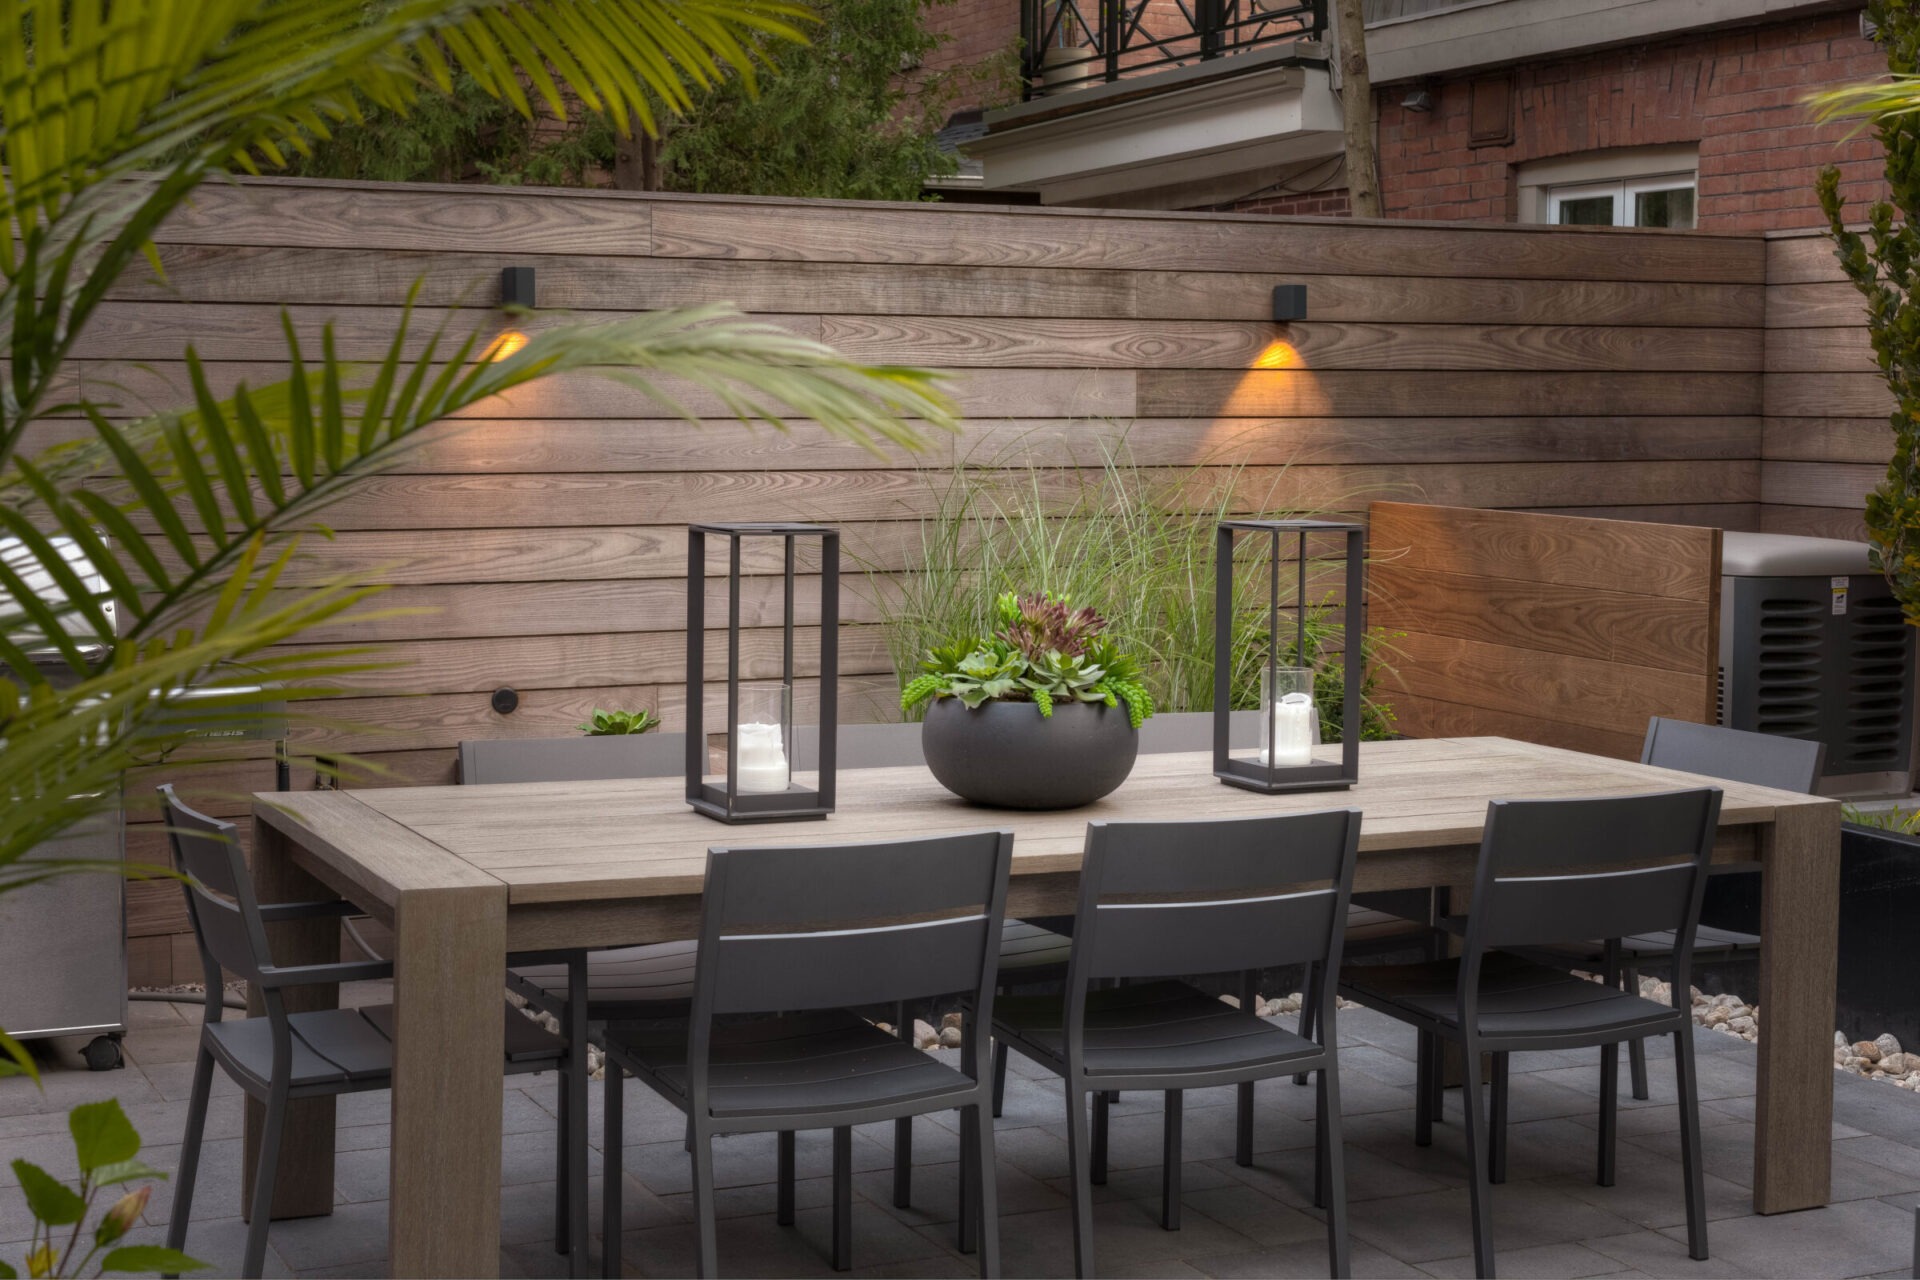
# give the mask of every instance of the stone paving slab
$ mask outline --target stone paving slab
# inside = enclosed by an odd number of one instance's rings
[[[1920,1190],[1920,1096],[1836,1073],[1834,1206],[1760,1219],[1750,1205],[1754,1050],[1730,1036],[1699,1032],[1711,1259],[1687,1258],[1670,1049],[1650,1053],[1651,1099],[1623,1099],[1617,1185],[1594,1185],[1597,1055],[1566,1052],[1515,1058],[1509,1181],[1492,1192],[1499,1266],[1505,1275],[1546,1277],[1905,1276]],[[1314,1090],[1278,1080],[1257,1089],[1254,1165],[1234,1164],[1232,1090],[1187,1094],[1181,1231],[1159,1228],[1161,1099],[1131,1091],[1113,1108],[1109,1182],[1094,1189],[1097,1267],[1102,1276],[1290,1277],[1326,1274],[1324,1215],[1312,1207]],[[1458,1093],[1450,1095],[1430,1148],[1412,1145],[1412,1034],[1364,1009],[1339,1014],[1353,1269],[1359,1277],[1464,1277],[1473,1271]],[[18,1262],[31,1222],[5,1161],[23,1155],[62,1173],[71,1166],[64,1111],[79,1102],[117,1096],[150,1143],[144,1156],[163,1171],[177,1166],[196,1010],[138,1004],[125,1071],[89,1074],[67,1048],[47,1065],[44,1094],[19,1081],[0,1082],[0,1257]],[[936,1115],[915,1122],[914,1204],[892,1206],[892,1125],[865,1126],[855,1133],[855,1276],[974,1276],[977,1261],[956,1251],[956,1118]],[[1015,1057],[996,1139],[1003,1255],[1008,1276],[1070,1275],[1073,1265],[1062,1094],[1043,1071]],[[797,1224],[775,1224],[772,1136],[742,1136],[719,1143],[721,1264],[724,1275],[829,1276],[830,1151],[826,1134],[804,1134],[798,1142]],[[385,1270],[388,1095],[376,1092],[340,1099],[335,1214],[273,1226],[268,1276],[378,1276]],[[623,1127],[623,1257],[628,1275],[688,1275],[694,1258],[690,1174],[679,1113],[630,1082]],[[553,1251],[555,1086],[550,1076],[509,1080],[500,1111],[504,1137],[501,1274],[516,1277],[564,1276],[567,1260]],[[245,1242],[239,1207],[241,1098],[229,1085],[215,1093],[188,1248],[232,1275]],[[159,1183],[135,1240],[160,1242],[174,1190]],[[596,1153],[601,1139],[599,1087],[588,1117]],[[591,1189],[597,1216],[599,1156]]]

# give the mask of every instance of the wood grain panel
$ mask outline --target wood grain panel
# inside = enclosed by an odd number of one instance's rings
[[[1534,513],[1648,523],[1685,525],[1755,532],[1758,528],[1758,502],[1710,504],[1664,504],[1527,508]]]
[[[1765,330],[1764,370],[1768,375],[1802,372],[1877,372],[1878,365],[1866,330],[1856,325],[1851,327],[1776,329]]]
[[[1886,418],[1780,418],[1766,419],[1761,456],[1766,460],[1857,463],[1884,463],[1891,455],[1894,437]]]
[[[529,474],[553,472],[677,472],[714,470],[716,451],[723,451],[729,470],[870,470],[912,465],[934,473],[956,464],[1023,471],[1033,456],[1095,468],[1114,457],[1153,466],[1379,463],[1748,459],[1758,455],[1763,420],[1758,417],[1570,417],[1465,418],[1450,420],[1443,430],[1426,430],[1401,418],[1341,418],[969,419],[956,434],[937,433],[918,454],[885,445],[877,452],[825,436],[802,422],[783,432],[722,419],[702,422],[544,419],[449,422],[425,429],[387,471],[391,474]],[[76,419],[36,425],[22,446],[29,451],[92,434]]]
[[[1765,505],[1760,508],[1760,530],[1767,532],[1787,533],[1858,541],[1869,541],[1861,507],[1831,508],[1797,506]]]
[[[1756,283],[1765,278],[1761,248],[1754,241],[1700,236],[1616,236],[1554,229],[1472,227],[1264,219],[1219,215],[1183,215],[1180,235],[1166,235],[1163,218],[1115,211],[1061,213],[937,207],[928,215],[904,220],[892,209],[852,207],[833,211],[772,204],[659,202],[653,212],[654,253],[664,257],[752,258],[1030,267],[1123,267],[1238,272],[1254,261],[1275,272],[1404,275]]]
[[[1548,652],[1582,652],[1630,665],[1699,673],[1712,664],[1716,656],[1708,652],[1709,621],[1698,602],[1598,590],[1588,586],[1506,580],[1405,568],[1391,561],[1375,561],[1369,580],[1370,595],[1377,601],[1391,601],[1392,626],[1430,634]]]
[[[1761,483],[1762,501],[1769,504],[1823,507],[1864,507],[1864,497],[1886,478],[1885,464],[1846,464],[1769,461],[1763,463]]]
[[[1716,598],[1718,571],[1710,565],[1717,541],[1710,530],[1561,517],[1545,518],[1510,512],[1451,510],[1434,506],[1376,502],[1371,509],[1370,557],[1390,561],[1403,569],[1574,586],[1705,603]]]
[[[462,186],[438,189],[408,184],[351,183],[269,178],[204,186],[166,222],[154,238],[160,243],[259,246],[317,246],[347,249],[440,249],[449,244],[483,245],[492,254],[647,254],[653,201],[586,192],[557,193],[501,187]]]
[[[1144,416],[1402,416],[1554,415],[1576,409],[1589,414],[1632,414],[1688,407],[1712,417],[1760,412],[1759,386],[1752,374],[1670,373],[1406,372],[1392,369],[1375,372],[1145,370],[1138,372],[1138,410]]]
[[[1833,243],[1825,232],[1767,237],[1766,244],[1766,278],[1769,285],[1780,285],[1845,280],[1836,259]]]
[[[1859,327],[1864,324],[1866,315],[1864,298],[1850,283],[1838,281],[1832,283],[1772,284],[1766,290],[1765,324],[1769,328]]]
[[[1638,740],[1650,715],[1706,720],[1713,711],[1718,649],[1720,534],[1719,529],[1380,503],[1371,508],[1369,621],[1394,637],[1380,680],[1407,733],[1523,734],[1530,740],[1614,753]]]
[[[1298,368],[1312,371],[1393,368],[1400,370],[1691,370],[1706,371],[1751,370],[1760,350],[1758,330],[1489,325],[1386,325],[1314,321],[1277,336],[1272,322],[1237,324],[1167,321],[1129,325],[1107,320],[1035,320],[1014,331],[997,319],[947,320],[924,317],[825,316],[818,336],[856,359],[954,367],[1114,367],[1148,369]]]
[[[1881,376],[1876,373],[1850,372],[1797,372],[1762,376],[1763,414],[1768,417],[1886,417],[1894,411],[1894,402]]]
[[[584,312],[648,310],[729,300],[744,310],[767,313],[1270,321],[1271,288],[1296,276],[1254,272],[1216,273],[1065,268],[1040,273],[1018,268],[708,259],[643,259],[578,253],[544,258],[536,278],[541,307]],[[1724,285],[1612,280],[1536,280],[1320,275],[1312,281],[1312,312],[1317,322],[1758,327],[1765,323],[1767,293],[1757,284]],[[397,306],[417,279],[423,306],[490,307],[497,294],[499,255],[492,251],[431,251],[162,244],[165,282],[135,270],[116,284],[115,298],[366,307]]]
[[[378,475],[366,478],[328,511],[329,526],[341,530],[604,526],[632,520],[667,523],[787,518],[829,523],[918,519],[936,510],[940,493],[914,471],[718,473],[551,474],[507,477]],[[1386,465],[1213,468],[1167,474],[1169,498],[1199,512],[1224,500],[1233,511],[1346,509],[1373,498],[1418,499],[1445,505],[1504,507],[1548,505],[1576,492],[1590,504],[1697,501],[1709,495],[1727,502],[1757,501],[1759,462],[1751,460],[1621,462],[1596,467],[1585,463],[1435,464],[1414,468]],[[1036,486],[1043,501],[1070,502],[1083,492],[1079,476],[1059,472],[1041,475]]]

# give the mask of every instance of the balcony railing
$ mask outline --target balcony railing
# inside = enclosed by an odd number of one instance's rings
[[[1027,97],[1040,97],[1173,67],[1198,63],[1284,42],[1318,37],[1326,25],[1326,0],[1022,0],[1023,73]]]

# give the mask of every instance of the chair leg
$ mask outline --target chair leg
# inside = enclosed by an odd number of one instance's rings
[[[976,1218],[978,1223],[980,1276],[985,1280],[1000,1275],[1000,1261],[995,1160],[993,1141],[993,1126],[990,1119],[982,1116],[980,1107],[967,1108],[966,1116],[970,1120],[974,1135],[974,1171],[977,1177],[976,1198]]]
[[[1614,1185],[1618,1102],[1619,1044],[1601,1045],[1601,1062],[1597,1175],[1597,1185],[1605,1187]]]
[[[1312,1203],[1314,1208],[1322,1210],[1327,1209],[1329,1134],[1326,1113],[1322,1107],[1316,1106],[1315,1122],[1313,1186]]]
[[[1184,1094],[1182,1090],[1168,1090],[1164,1092],[1162,1225],[1164,1230],[1173,1231],[1180,1229]]]
[[[623,1156],[624,1123],[623,1118],[624,1090],[624,1072],[609,1056],[605,1061],[603,1117],[602,1276],[609,1280],[621,1275],[622,1263]]]
[[[589,1079],[587,962],[585,952],[574,952],[569,959],[569,995],[563,1021],[564,1038],[568,1047],[563,1086],[570,1096],[566,1124],[567,1166],[562,1188],[567,1198],[569,1276],[587,1276],[590,1246],[588,1221]]]
[[[1326,1065],[1318,1072],[1318,1125],[1321,1136],[1316,1145],[1316,1157],[1320,1172],[1316,1175],[1316,1185],[1327,1217],[1330,1275],[1340,1280],[1350,1275],[1350,1251],[1347,1215],[1347,1192],[1344,1165],[1343,1127],[1337,1063],[1330,1046]]]
[[[777,1133],[777,1159],[776,1223],[780,1225],[793,1226],[795,1215],[795,1169],[796,1161],[795,1146],[796,1140],[794,1131],[784,1130]]]
[[[1489,1183],[1495,1185],[1505,1184],[1507,1169],[1507,1137],[1509,1090],[1509,1053],[1492,1054],[1493,1073],[1490,1090],[1489,1127],[1490,1131],[1489,1170]]]
[[[898,1208],[910,1208],[911,1198],[913,1127],[912,1117],[899,1117],[894,1122],[894,1152],[893,1205]],[[895,1025],[897,1037],[911,1044],[914,1030],[907,1022],[907,1009],[904,1001],[895,1004]]]
[[[1092,1155],[1088,1121],[1088,1099],[1086,1094],[1069,1086],[1066,1090],[1074,1245],[1075,1275],[1084,1279],[1093,1275],[1094,1262],[1091,1184]]]
[[[272,1214],[274,1187],[288,1101],[288,1089],[284,1079],[271,1090],[265,1106],[265,1120],[258,1155],[250,1219],[241,1273],[246,1280],[257,1280],[263,1272],[268,1230]]]
[[[697,1251],[697,1275],[707,1280],[717,1277],[717,1218],[714,1200],[714,1181],[712,1139],[711,1134],[699,1133],[694,1136],[692,1155],[693,1177],[692,1194],[698,1242]]]
[[[852,1268],[851,1232],[852,1190],[851,1184],[852,1132],[851,1126],[840,1126],[832,1130],[832,1267],[838,1271],[846,1271]]]
[[[569,1172],[571,1165],[571,1101],[572,1052],[564,1049],[559,1065],[556,1094],[557,1134],[556,1154],[554,1246],[556,1254],[567,1255],[570,1249],[570,1218],[568,1198]]]
[[[1415,1141],[1417,1146],[1426,1147],[1432,1144],[1433,1108],[1433,1092],[1430,1086],[1430,1078],[1435,1070],[1435,1037],[1429,1032],[1418,1032],[1416,1046]]]
[[[1704,1182],[1701,1154],[1695,1054],[1691,1026],[1687,1025],[1675,1034],[1676,1079],[1679,1096],[1681,1148],[1686,1197],[1689,1257],[1702,1262],[1709,1257]]]
[[[1302,1037],[1310,1040],[1315,1038],[1318,1021],[1318,984],[1316,977],[1318,966],[1311,963],[1305,966],[1302,982],[1302,1000],[1297,1033]],[[1302,1072],[1292,1078],[1295,1086],[1305,1086],[1308,1082],[1308,1073]]]
[[[978,1249],[978,1205],[975,1198],[975,1162],[977,1158],[977,1137],[976,1128],[969,1119],[969,1108],[962,1107],[960,1111],[959,1173],[958,1178],[957,1250],[963,1254],[972,1254]]]
[[[1235,1161],[1241,1167],[1251,1167],[1253,1155],[1253,1121],[1254,1085],[1251,1081],[1238,1084],[1236,1101],[1237,1111]],[[1249,971],[1243,974],[1240,992],[1242,1010],[1257,1013],[1258,997],[1255,987],[1257,973]]]
[[[993,1047],[992,1112],[992,1118],[997,1119],[1002,1118],[1010,1052],[1006,1042],[996,1041]]]
[[[175,1191],[166,1241],[167,1247],[176,1251],[184,1251],[210,1094],[211,1081],[215,1062],[210,1052],[203,1047],[198,1052],[180,1161],[175,1182]]]
[[[1465,1060],[1462,1099],[1465,1113],[1466,1145],[1468,1160],[1476,1274],[1486,1280],[1491,1280],[1495,1272],[1491,1217],[1491,1185],[1488,1179],[1488,1131],[1483,1099],[1481,1075],[1481,1054],[1476,1042],[1469,1040],[1463,1047]]]
[[[1644,1039],[1637,1038],[1628,1042],[1628,1049],[1632,1096],[1636,1100],[1645,1101],[1650,1098],[1646,1057],[1646,1043]],[[1640,977],[1636,963],[1630,960],[1623,965],[1622,988],[1632,994],[1639,995]]]
[[[1111,1102],[1107,1093],[1101,1092],[1094,1095],[1092,1122],[1092,1136],[1089,1162],[1091,1183],[1095,1185],[1106,1185],[1108,1169],[1108,1137]]]

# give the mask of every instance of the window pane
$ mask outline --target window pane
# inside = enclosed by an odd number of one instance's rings
[[[1607,226],[1614,225],[1614,197],[1609,195],[1561,199],[1558,205],[1558,222],[1562,225]]]
[[[1695,191],[1689,186],[1664,190],[1635,192],[1634,226],[1642,227],[1692,228],[1694,224]]]

